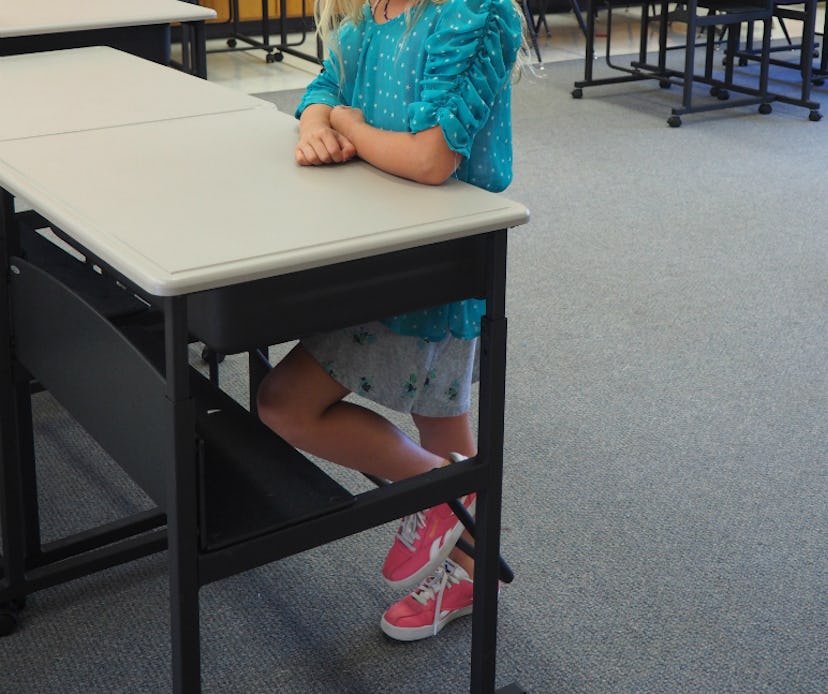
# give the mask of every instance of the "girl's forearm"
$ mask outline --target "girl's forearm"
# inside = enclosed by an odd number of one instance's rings
[[[358,157],[387,172],[422,183],[436,185],[443,183],[452,175],[459,162],[459,156],[449,148],[439,126],[415,134],[403,132],[396,132],[378,129],[363,122],[353,122],[339,130],[355,145]]]

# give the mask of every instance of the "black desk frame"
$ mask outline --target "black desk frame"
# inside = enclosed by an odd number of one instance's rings
[[[507,233],[505,229],[287,275],[188,296],[151,297],[84,248],[78,249],[100,268],[162,311],[166,372],[152,379],[159,384],[151,410],[158,413],[156,446],[162,456],[155,466],[144,448],[132,454],[126,442],[126,461],[115,458],[165,508],[90,531],[49,548],[40,547],[30,394],[31,376],[21,363],[29,357],[16,351],[30,349],[15,337],[14,294],[20,280],[19,231],[11,194],[1,190],[0,251],[4,313],[0,323],[0,414],[2,445],[0,512],[4,553],[0,560],[0,603],[20,608],[28,594],[168,547],[174,692],[200,692],[199,589],[206,584],[349,535],[472,491],[477,491],[475,608],[472,621],[471,692],[495,692],[497,593],[502,482],[506,339],[505,297]],[[255,331],[241,340],[249,345],[274,344],[314,330],[340,327],[370,318],[472,296],[487,298],[481,338],[478,457],[358,495],[352,505],[206,554],[200,547],[193,401],[191,397],[188,347],[199,302],[254,290],[265,316],[281,315],[278,325],[269,324],[267,339]],[[54,321],[39,319],[36,311],[25,311],[24,323],[48,334],[48,353],[62,353],[61,334],[52,334]],[[140,355],[113,328],[112,337],[121,353],[136,357],[127,366],[147,371]],[[152,397],[153,386],[137,383],[138,399]],[[84,344],[73,352],[83,361],[95,346]],[[88,318],[104,326],[108,322],[89,307]],[[143,436],[152,429],[140,424],[135,427]],[[500,692],[521,692],[513,683]],[[70,290],[62,286],[69,300],[77,303]],[[86,336],[71,335],[75,343]]]

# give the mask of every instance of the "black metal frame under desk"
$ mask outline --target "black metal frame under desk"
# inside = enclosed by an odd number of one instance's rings
[[[814,64],[814,57],[817,53],[816,30],[818,0],[804,0],[801,7],[789,7],[778,4],[774,6],[774,16],[781,20],[791,19],[802,23],[802,36],[798,46],[782,46],[771,48],[768,65],[786,68],[798,72],[800,76],[800,96],[792,96],[785,94],[776,94],[776,101],[808,109],[810,121],[819,121],[822,117],[820,102],[814,101],[812,97],[813,86],[821,86],[828,75],[828,52],[823,45],[819,53],[819,64]],[[751,24],[748,28],[746,43],[736,54],[742,65],[749,60],[761,60],[761,52],[753,48],[753,28]],[[797,62],[772,57],[784,50],[798,50],[800,58]],[[828,23],[828,12],[825,12],[823,29],[823,43]]]
[[[713,27],[719,23],[715,16],[697,17],[698,0],[690,0],[671,12],[667,0],[660,2],[657,64],[648,62],[648,31],[651,20],[646,4],[642,4],[638,60],[633,60],[628,67],[614,62],[611,56],[612,24],[612,4],[607,4],[607,37],[605,57],[608,67],[625,74],[603,78],[594,78],[593,62],[595,58],[595,22],[597,11],[604,6],[596,0],[589,0],[586,41],[584,79],[575,82],[571,95],[578,99],[583,97],[583,88],[653,79],[658,81],[661,88],[668,88],[674,85],[682,86],[682,105],[673,108],[667,122],[673,128],[681,125],[681,115],[758,104],[760,113],[766,114],[771,112],[770,104],[777,96],[767,92],[767,63],[762,64],[757,90],[733,83],[733,62],[739,36],[728,30],[728,40],[731,48],[729,58],[726,62],[723,80],[714,78],[712,68],[714,37],[710,34],[705,42],[696,45],[695,40],[699,27]],[[671,69],[667,65],[667,31],[670,20],[687,23],[687,45],[680,47],[685,50],[684,70]],[[693,102],[693,86],[698,83],[710,85],[710,95],[716,99],[699,105]],[[694,66],[696,46],[706,49],[704,74],[697,74]],[[742,98],[730,99],[731,90],[741,94]],[[751,13],[746,12],[744,22]]]
[[[28,594],[168,547],[174,692],[200,692],[199,589],[206,584],[378,525],[472,491],[477,491],[475,606],[472,619],[471,692],[495,692],[496,634],[503,454],[506,336],[505,298],[507,231],[493,231],[181,296],[151,296],[80,245],[77,249],[109,276],[154,308],[161,320],[135,324],[109,319],[71,288],[25,257],[12,195],[1,189],[0,256],[2,271],[0,338],[0,413],[2,440],[0,516],[4,553],[0,561],[0,604],[19,612]],[[199,418],[226,409],[221,391],[195,375],[188,361],[188,344],[194,337],[225,353],[288,340],[310,332],[468,297],[486,298],[487,310],[482,327],[478,457],[355,496],[332,487],[329,502],[296,519],[270,518],[240,528],[226,508],[211,508],[203,492],[210,456],[228,455],[217,442],[199,434]],[[40,541],[31,406],[32,378],[48,389],[158,504],[158,509],[42,548]],[[262,437],[255,416],[227,410],[226,431],[240,425]],[[308,483],[290,478],[312,495],[324,480],[313,476]],[[134,393],[127,412],[123,408],[124,392]],[[301,455],[284,444],[286,458]],[[286,459],[285,475],[298,466]],[[521,692],[513,683],[500,692]],[[207,525],[215,530],[211,539],[204,536]]]

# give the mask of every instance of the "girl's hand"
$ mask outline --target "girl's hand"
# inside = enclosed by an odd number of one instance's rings
[[[345,135],[349,134],[354,126],[365,124],[365,118],[363,112],[359,109],[340,105],[333,108],[330,113],[330,122],[332,127],[341,134]]]
[[[356,148],[345,136],[328,126],[320,126],[315,128],[302,129],[299,140],[295,149],[295,159],[298,164],[304,166],[314,166],[335,163],[341,163],[349,160],[355,156]]]

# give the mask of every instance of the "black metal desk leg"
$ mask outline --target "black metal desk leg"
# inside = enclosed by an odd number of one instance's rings
[[[204,21],[199,21],[190,23],[189,49],[191,70],[194,75],[203,79],[207,79],[207,66],[205,36]]]
[[[186,324],[186,301],[183,296],[164,300],[165,332],[166,395],[163,406],[167,408],[170,426],[168,433],[169,447],[167,509],[170,580],[171,631],[173,667],[173,686],[176,694],[194,694],[200,691],[199,584],[198,576],[197,483],[194,438],[195,417],[193,404],[189,394],[188,334]]]
[[[684,73],[682,105],[684,109],[689,111],[692,105],[693,77],[695,66],[695,44],[697,32],[696,18],[697,6],[697,0],[688,0],[686,11],[687,11],[686,38]],[[707,31],[712,30],[708,26]]]
[[[487,312],[482,325],[481,345],[478,459],[487,467],[486,488],[478,493],[477,504],[474,595],[471,665],[471,691],[476,694],[494,692],[496,666],[497,588],[499,572],[501,500],[503,456],[506,337],[505,298],[506,260],[506,231],[489,234],[487,256]]]
[[[2,439],[0,445],[0,530],[2,534],[3,552],[0,561],[0,635],[11,633],[17,625],[17,608],[24,596],[25,562],[25,519],[20,454],[17,433],[17,404],[12,362],[10,312],[8,286],[9,256],[17,251],[18,240],[13,198],[5,190],[0,190],[0,299],[2,313],[0,320],[0,435]]]
[[[585,68],[584,81],[589,83],[593,78],[593,72],[595,56],[594,39],[595,41],[595,20],[597,9],[595,6],[595,0],[589,0],[587,10],[587,24],[585,52]],[[608,36],[607,41],[610,41]]]
[[[257,407],[257,395],[259,386],[272,367],[269,362],[269,347],[264,346],[248,353],[249,393],[249,408],[251,413],[258,416]]]

